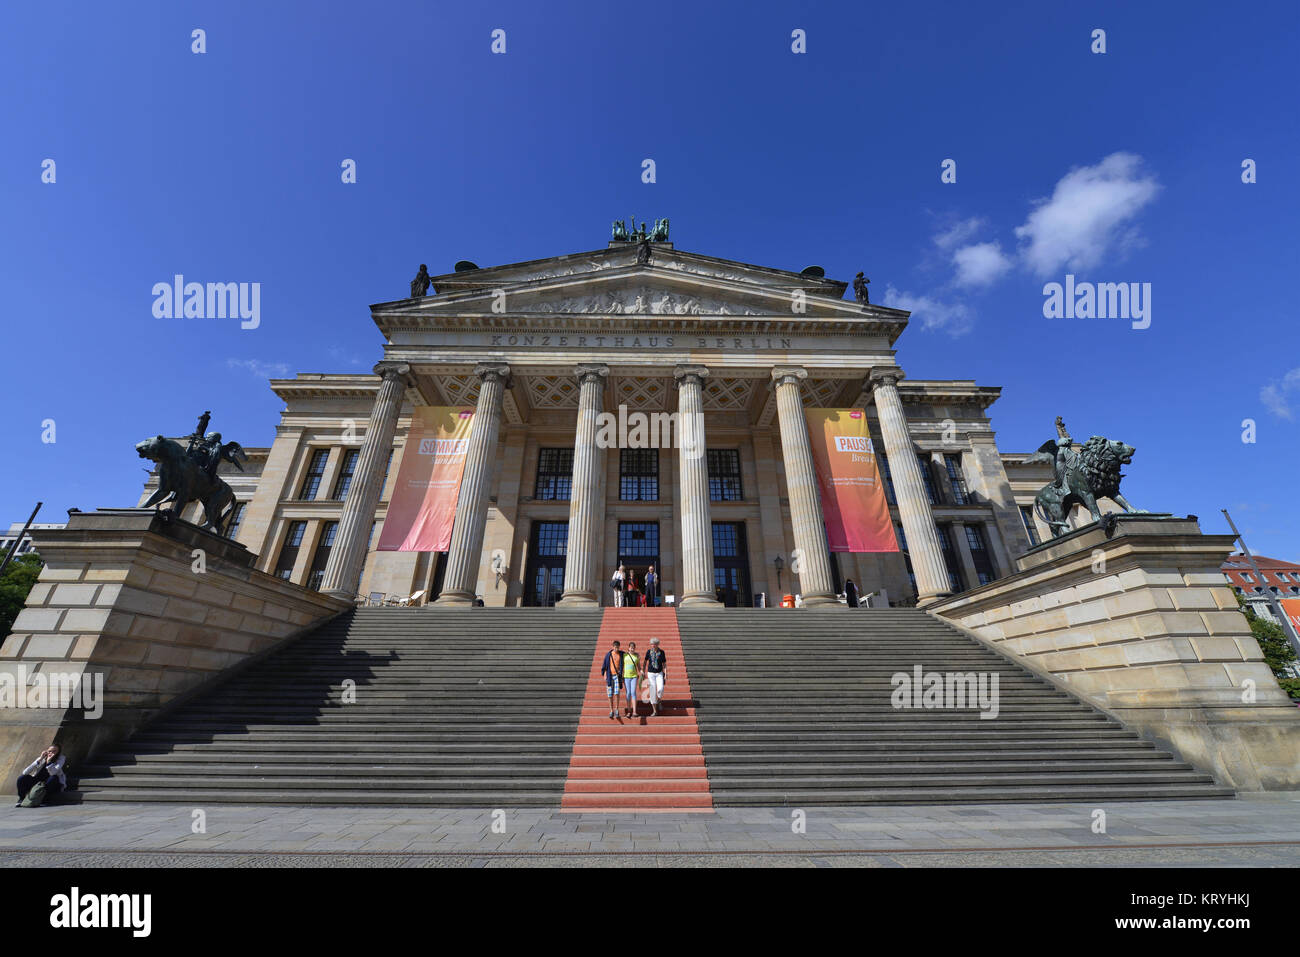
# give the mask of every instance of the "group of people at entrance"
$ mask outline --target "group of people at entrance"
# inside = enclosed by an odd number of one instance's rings
[[[649,565],[643,577],[638,578],[635,569],[628,569],[620,563],[610,582],[614,595],[614,607],[656,607],[658,602],[659,579],[653,565]]]
[[[620,708],[624,717],[637,718],[642,689],[652,709],[652,716],[660,716],[660,704],[666,678],[666,655],[662,649],[658,638],[650,638],[650,647],[643,659],[637,652],[635,642],[629,642],[626,651],[616,639],[602,661],[601,673],[605,679],[611,719],[617,718]],[[625,704],[621,703],[620,694],[625,697]]]

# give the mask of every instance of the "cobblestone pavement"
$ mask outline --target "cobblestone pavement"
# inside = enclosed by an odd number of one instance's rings
[[[803,866],[935,867],[950,866],[1300,866],[1300,794],[1231,800],[1136,802],[1090,805],[1069,804],[824,808],[728,808],[709,813],[577,813],[525,809],[355,808],[242,805],[191,806],[101,803],[0,810],[0,866],[86,866],[393,867],[604,866]]]

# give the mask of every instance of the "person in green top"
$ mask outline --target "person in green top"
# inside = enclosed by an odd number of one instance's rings
[[[622,675],[627,704],[625,711],[627,717],[631,718],[635,717],[638,705],[637,693],[639,682],[640,658],[636,651],[635,642],[629,642],[628,650],[624,652],[622,662]]]

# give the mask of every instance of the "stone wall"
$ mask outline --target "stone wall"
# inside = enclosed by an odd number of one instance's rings
[[[30,681],[33,675],[103,674],[104,714],[97,720],[86,719],[80,709],[0,708],[0,748],[6,777],[11,780],[55,738],[68,754],[70,768],[99,748],[113,745],[163,709],[201,690],[233,668],[347,609],[349,605],[253,569],[254,555],[241,546],[184,522],[165,524],[153,510],[123,509],[70,514],[67,528],[37,533],[35,547],[46,564],[10,634],[0,647],[0,672]],[[196,571],[196,551],[201,553],[203,571]]]
[[[1243,790],[1300,788],[1300,711],[1279,687],[1218,567],[1234,545],[1232,535],[1202,535],[1194,519],[1121,514],[1105,527],[1093,524],[1041,545],[1018,559],[1019,573],[937,603],[927,609],[1073,691],[1222,781]]]

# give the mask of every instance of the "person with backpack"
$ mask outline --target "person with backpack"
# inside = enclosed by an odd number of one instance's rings
[[[640,656],[636,653],[636,642],[630,642],[628,650],[623,654],[622,675],[623,685],[627,702],[626,717],[635,718],[638,705],[637,694],[640,671]]]
[[[642,675],[648,684],[649,696],[653,716],[660,716],[660,702],[666,678],[666,655],[659,646],[659,637],[651,637],[650,642],[650,647],[644,659]]]
[[[615,699],[619,692],[623,665],[623,654],[620,648],[620,641],[614,640],[611,649],[603,658],[601,669],[601,673],[605,678],[609,703],[609,718],[614,719],[616,715],[616,708]]]
[[[36,806],[43,801],[54,797],[66,788],[66,780],[64,773],[65,757],[57,744],[53,744],[27,767],[17,780],[17,792],[19,800],[15,806],[21,806],[36,786],[41,785],[42,796],[40,801],[29,802],[29,806]]]
[[[623,607],[624,603],[626,580],[626,575],[624,567],[621,563],[617,568],[611,580],[611,586],[614,591],[614,599],[615,607]]]

